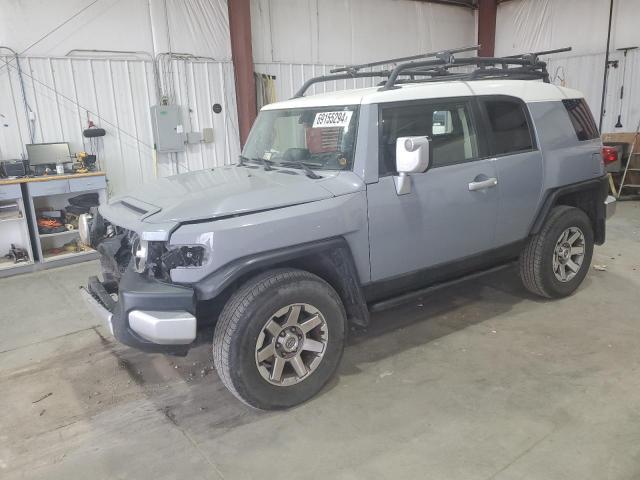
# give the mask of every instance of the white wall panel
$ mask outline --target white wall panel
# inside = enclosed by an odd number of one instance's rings
[[[277,63],[255,63],[254,69],[257,73],[273,75],[275,76],[276,97],[277,101],[285,100],[291,98],[300,88],[306,80],[318,76],[330,74],[331,69],[343,66],[334,64]],[[373,87],[383,80],[380,76],[375,78],[361,78],[333,81],[316,84],[310,87],[306,94],[309,95],[348,89],[358,88]],[[378,69],[391,68],[392,65],[376,67]],[[360,70],[363,72],[373,70],[369,68]]]
[[[619,96],[622,83],[622,67],[623,55],[619,52],[613,52],[610,56],[610,60],[619,60],[619,69],[611,68],[608,83],[607,94],[605,100],[605,113],[602,132],[629,131],[635,131],[640,120],[640,83],[638,79],[640,75],[640,54],[636,51],[631,51],[627,57],[627,66],[624,87],[624,101],[621,103]],[[597,54],[562,57],[549,57],[548,62],[548,67],[553,83],[565,85],[580,90],[584,94],[598,123],[599,118],[602,92],[603,70],[605,54]],[[621,114],[623,128],[614,128],[622,105]]]
[[[609,7],[609,0],[512,0],[498,5],[496,32],[496,55],[504,55],[571,46],[575,55],[603,53],[606,47]],[[640,44],[640,30],[637,26],[640,3],[636,0],[615,0],[612,25],[611,50]]]
[[[346,64],[359,63],[428,52],[445,48],[476,44],[475,12],[469,9],[407,0],[251,0],[252,39],[255,71],[276,76],[276,96],[279,101],[290,98],[308,78],[329,73],[330,69]],[[353,88],[375,86],[381,79],[339,80],[310,87],[310,94]]]
[[[554,55],[549,57],[549,71],[554,82],[578,89],[584,93],[597,121],[600,113],[609,9],[609,1],[601,0],[513,0],[499,4],[496,29],[496,55],[505,55],[566,47],[571,46],[574,50],[569,54]],[[628,54],[624,101],[620,102],[619,95],[622,82],[622,53],[615,49],[640,45],[640,30],[637,26],[640,2],[636,0],[616,0],[613,12],[610,60],[620,60],[619,69],[611,68],[605,104],[606,113],[603,123],[603,132],[635,130],[640,119],[640,54],[634,50]],[[623,129],[614,128],[621,104]]]
[[[230,44],[227,0],[166,0],[172,51],[177,52],[188,52],[195,55],[206,56],[225,61],[231,59],[231,48]],[[164,0],[151,0],[152,21],[156,23],[155,29],[159,29],[156,24],[164,22],[166,29],[166,21],[163,16]],[[169,51],[168,44],[156,43],[155,52]]]
[[[91,149],[92,143],[80,134],[87,124],[87,110],[92,121],[107,131],[98,153],[112,193],[121,193],[158,176],[219,165],[235,160],[239,147],[234,77],[231,62],[227,0],[64,0],[0,0],[0,44],[19,52],[27,51],[21,59],[27,102],[36,119],[31,123],[25,113],[15,59],[10,56],[0,58],[0,160],[24,156],[26,143],[68,141],[73,152]],[[158,103],[152,59],[156,54],[170,50],[204,57],[198,60],[174,59],[170,68],[175,90],[172,101],[181,106],[185,131],[200,131],[208,126],[214,128],[214,144],[188,145],[185,153],[159,155],[156,163],[153,159],[150,106]],[[105,53],[74,53],[71,58],[66,54],[73,49],[95,49],[137,51],[143,53],[107,57]],[[210,106],[219,102],[223,108],[222,114],[214,114]]]
[[[251,5],[254,60],[259,63],[290,63],[327,64],[362,63],[386,58],[410,55],[429,51],[475,44],[475,11],[465,8],[405,0],[252,0]]]
[[[153,52],[164,52],[170,49],[175,52],[188,52],[196,55],[213,57],[218,60],[229,60],[231,56],[229,36],[227,0],[100,0],[96,2],[92,0],[0,0],[0,45],[9,46],[21,53],[28,48],[28,55],[65,56],[70,49],[88,49],[131,50]]]
[[[135,50],[152,50],[151,27],[148,16],[149,6],[147,0],[101,0],[91,5],[91,0],[66,0],[62,1],[40,0],[1,0],[0,5],[0,45],[11,46],[14,50],[21,52],[30,46],[29,53],[33,55],[65,55],[70,49],[77,48]],[[52,34],[48,35],[55,27],[60,27]],[[34,45],[40,38],[44,39]]]
[[[91,149],[91,142],[81,136],[89,118],[108,133],[100,142],[99,159],[109,181],[110,193],[118,193],[133,189],[138,185],[159,176],[221,165],[234,161],[239,152],[238,132],[233,71],[230,62],[173,60],[174,82],[176,86],[176,103],[181,106],[185,131],[200,131],[206,127],[214,127],[214,143],[208,144],[187,145],[186,153],[158,155],[156,169],[152,147],[153,143],[149,107],[157,102],[155,93],[152,62],[141,60],[92,59],[62,57],[27,57],[21,59],[27,102],[35,117],[32,123],[33,139],[29,138],[29,122],[24,111],[16,68],[0,68],[0,155],[3,159],[20,157],[26,154],[24,144],[31,143],[69,141],[72,152]],[[214,114],[211,107],[215,102],[224,106],[221,114]],[[13,59],[13,57],[0,57],[0,64]]]

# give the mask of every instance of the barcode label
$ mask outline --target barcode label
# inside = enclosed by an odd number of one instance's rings
[[[336,111],[334,112],[321,112],[316,114],[314,119],[313,128],[340,127],[348,127],[353,111]]]

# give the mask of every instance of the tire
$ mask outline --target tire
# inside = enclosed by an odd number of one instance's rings
[[[257,275],[246,282],[230,297],[220,316],[214,332],[213,345],[214,364],[222,381],[232,394],[249,406],[264,410],[287,408],[304,402],[319,392],[333,375],[342,357],[346,333],[346,314],[339,296],[327,282],[309,272],[293,269],[276,269]]]
[[[551,211],[540,232],[529,239],[522,252],[519,260],[520,276],[525,287],[531,292],[537,295],[548,298],[561,298],[571,295],[580,285],[588,272],[592,257],[594,245],[594,238],[592,226],[589,218],[584,211],[574,207],[564,206],[557,206]],[[567,242],[580,233],[582,237],[578,236],[572,246]],[[561,236],[568,232],[566,241],[562,241]],[[579,253],[581,243],[583,253],[581,259]],[[564,265],[564,280],[562,271]],[[572,263],[568,263],[567,256]],[[570,248],[567,253],[567,244]],[[577,271],[573,270],[578,265]]]

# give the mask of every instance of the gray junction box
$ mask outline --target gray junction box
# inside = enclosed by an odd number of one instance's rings
[[[176,105],[153,105],[151,111],[154,143],[158,153],[183,152],[185,149],[185,135],[181,118],[180,106]]]

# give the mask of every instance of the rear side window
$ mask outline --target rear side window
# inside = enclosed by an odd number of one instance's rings
[[[468,102],[461,101],[432,104],[409,102],[405,104],[385,105],[380,108],[379,159],[379,172],[380,176],[396,173],[396,141],[397,137],[414,136],[426,136],[431,138],[432,152],[432,167],[439,167],[473,160],[478,158],[478,151],[477,140]]]
[[[491,137],[492,155],[501,155],[529,151],[533,149],[533,140],[529,123],[522,103],[514,100],[483,100],[488,118]]]
[[[562,101],[569,115],[570,119],[579,141],[583,141],[595,139],[599,137],[599,133],[595,121],[587,104],[584,99],[570,99]]]

